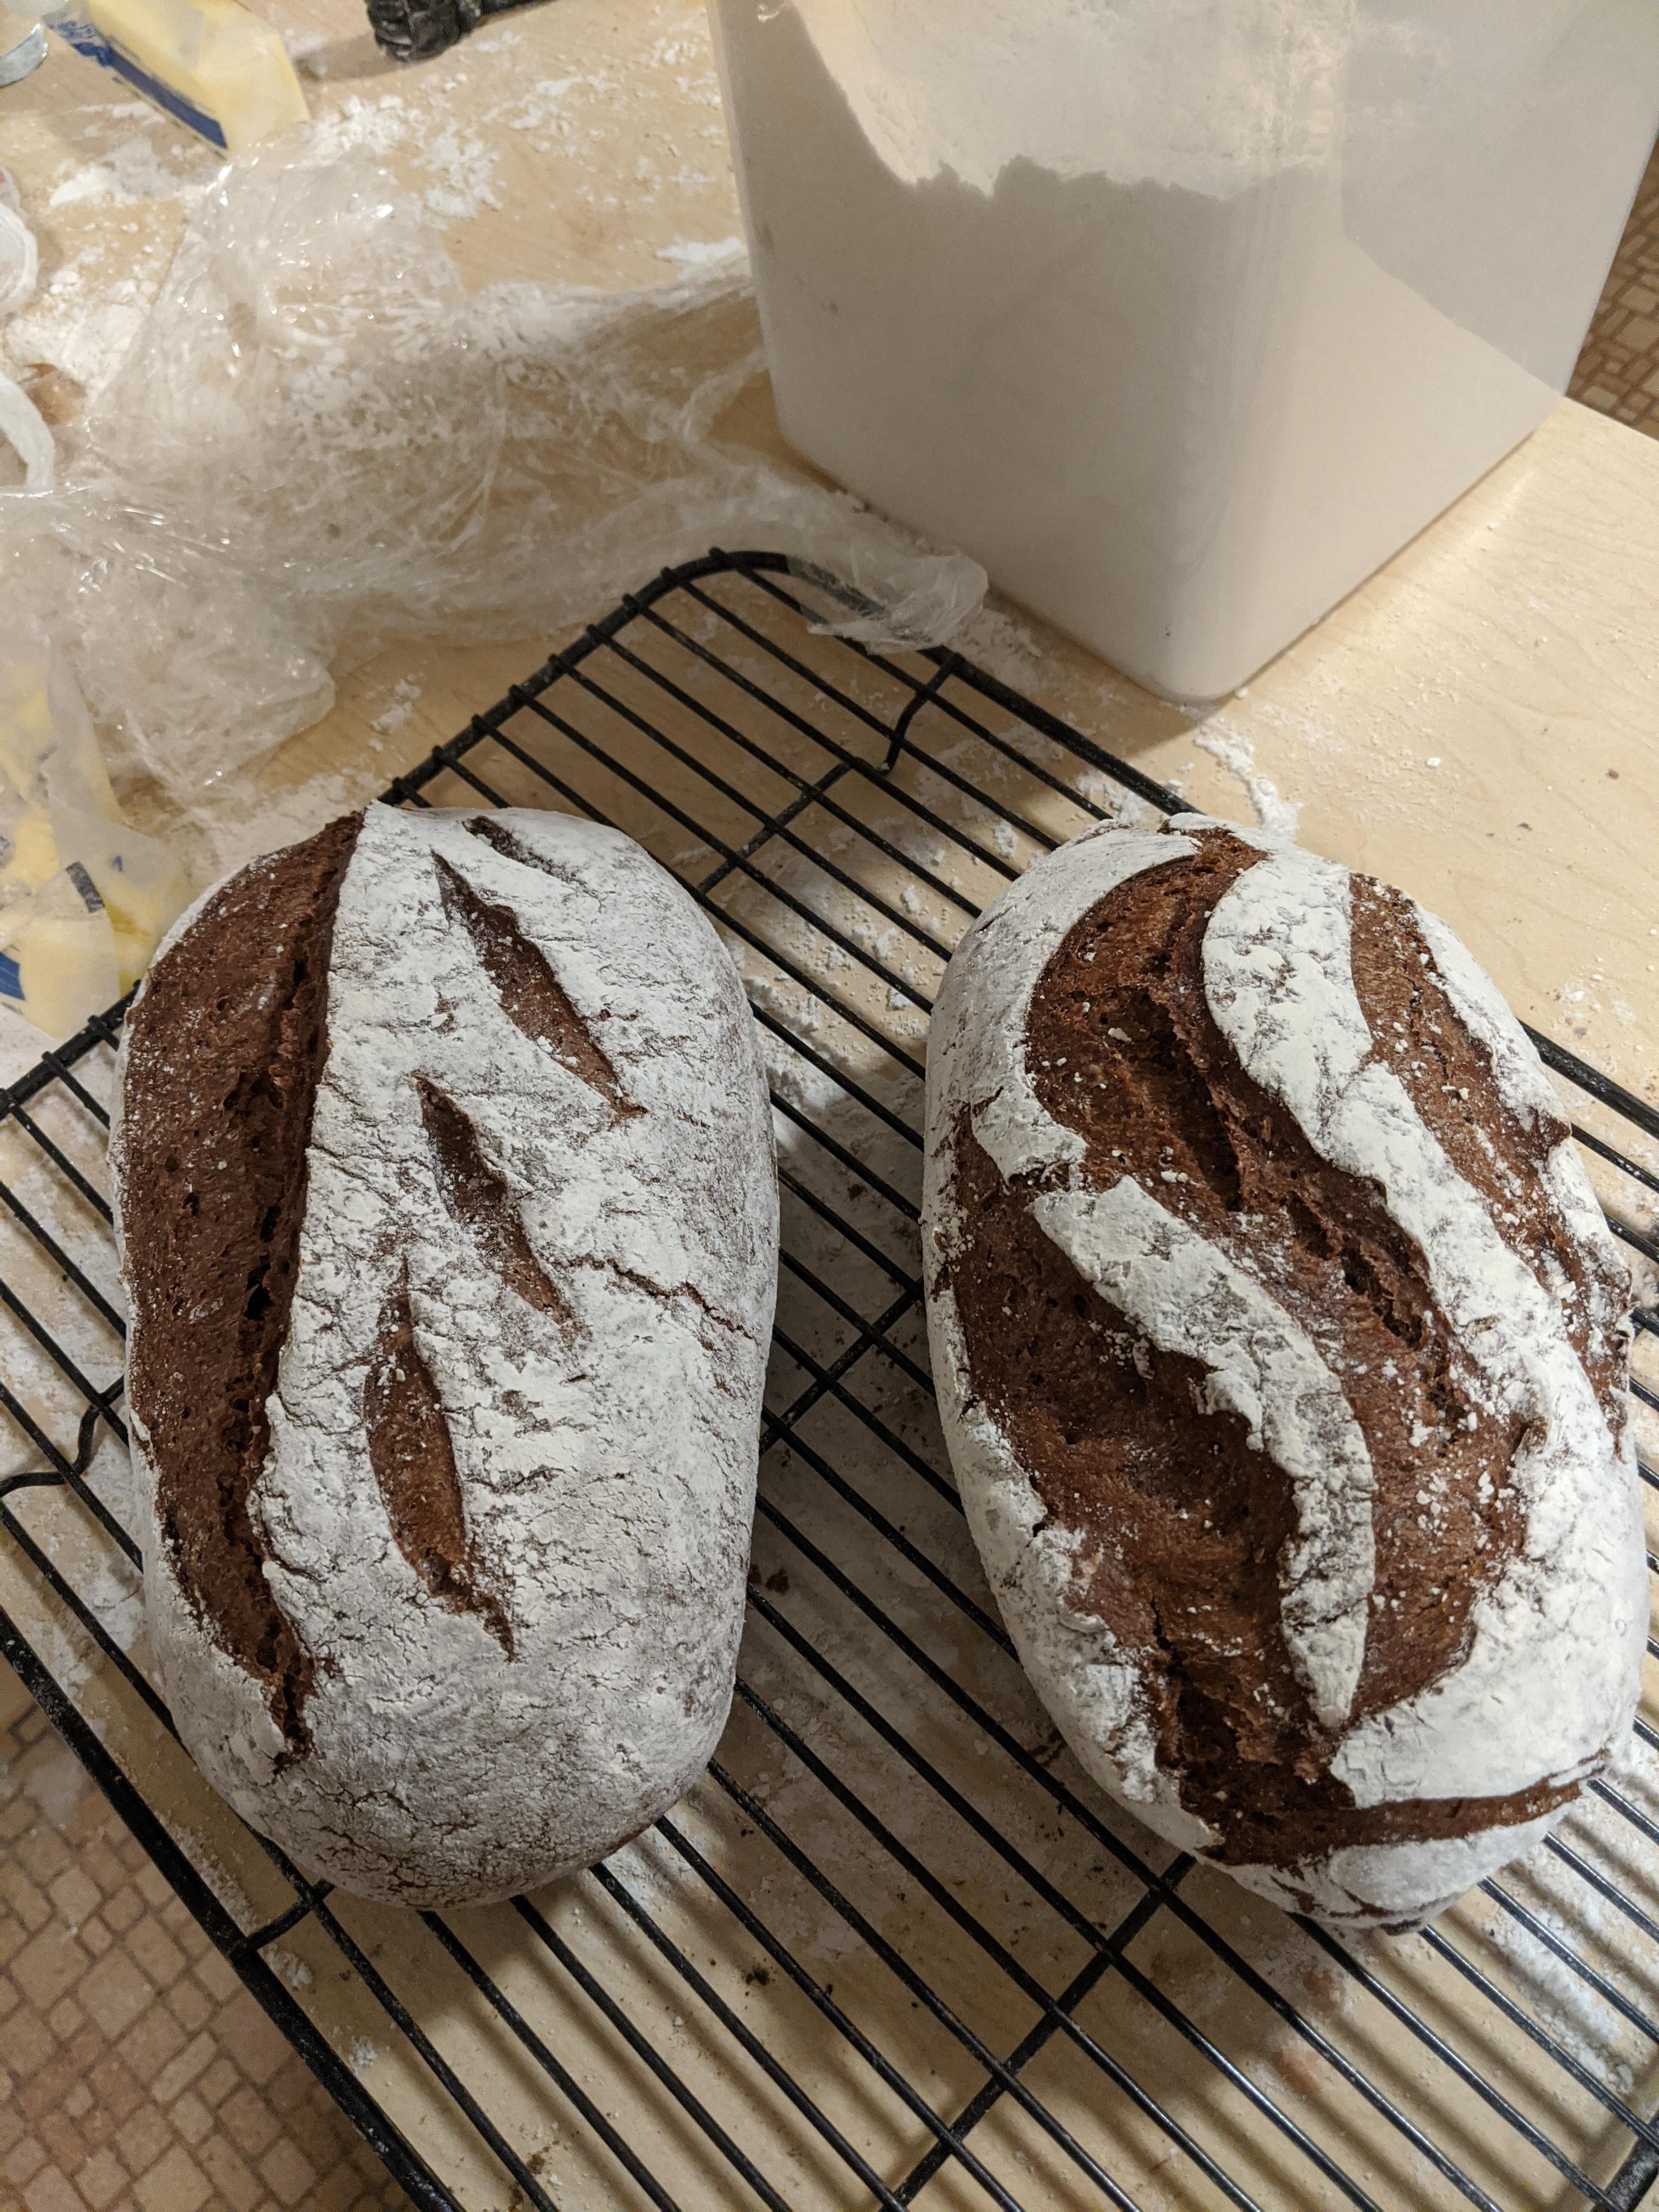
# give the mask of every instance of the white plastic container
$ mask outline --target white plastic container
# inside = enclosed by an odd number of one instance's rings
[[[1659,121],[1659,0],[710,0],[770,368],[784,434],[799,452],[885,512],[979,558],[1000,587],[1159,691],[1203,699],[1231,690],[1336,603],[1524,437],[1565,388]]]

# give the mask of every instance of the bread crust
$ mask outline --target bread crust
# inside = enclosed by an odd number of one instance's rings
[[[1444,926],[1387,888],[1268,839],[1188,816],[1152,830],[1095,830],[1035,866],[965,937],[947,973],[930,1041],[924,1251],[935,1381],[965,1506],[1011,1632],[1037,1688],[1086,1768],[1159,1833],[1289,1907],[1349,1927],[1415,1925],[1543,1834],[1627,1735],[1637,1698],[1649,1599],[1634,1463],[1624,1437],[1628,1280],[1535,1054],[1492,986]]]
[[[124,1036],[112,1177],[131,1322],[130,1396],[152,1650],[180,1735],[214,1786],[305,1865],[360,1893],[431,1908],[503,1897],[596,1861],[659,1815],[700,1773],[726,1722],[743,1614],[762,1390],[775,1285],[777,1202],[769,1106],[757,1036],[738,978],[710,924],[675,881],[620,832],[545,812],[409,812],[377,806],[218,885],[185,917],[159,956]]]

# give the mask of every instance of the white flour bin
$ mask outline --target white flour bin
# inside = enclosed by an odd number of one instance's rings
[[[1659,119],[1659,0],[711,0],[762,317],[782,428],[797,450],[884,511],[981,561],[998,586],[1158,690],[1201,699],[1236,688],[1385,560],[1534,428],[1567,384]]]

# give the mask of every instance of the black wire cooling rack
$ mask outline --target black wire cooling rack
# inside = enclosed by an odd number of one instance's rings
[[[146,1674],[124,1495],[118,1310],[100,1168],[118,1007],[0,1096],[5,1413],[16,1471],[0,1482],[0,1633],[6,1656],[240,1976],[422,2207],[1635,2207],[1659,2171],[1659,1732],[1643,1717],[1635,1753],[1548,1844],[1418,1937],[1339,1942],[1159,1845],[1085,1784],[1021,1677],[966,1535],[931,1407],[915,1243],[925,1013],[960,929],[1031,858],[1112,809],[1181,801],[954,653],[883,652],[823,630],[850,595],[773,556],[717,554],[661,575],[390,789],[397,804],[547,804],[625,826],[695,889],[742,965],[769,1051],[781,1151],[785,1242],[746,1638],[733,1721],[703,1784],[653,1832],[575,1882],[489,1911],[405,1916],[331,1893],[240,1826],[193,1776]],[[1641,1261],[1653,1263],[1659,1113],[1545,1039],[1613,1222]],[[1653,1314],[1638,1316],[1638,1427],[1659,1407]]]

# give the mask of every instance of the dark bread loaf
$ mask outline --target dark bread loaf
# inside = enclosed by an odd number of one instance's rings
[[[426,1907],[501,1896],[595,1860],[649,1822],[702,1771],[726,1720],[741,1620],[777,1249],[769,1105],[753,1024],[738,979],[707,919],[641,848],[617,832],[544,812],[410,813],[375,806],[228,879],[187,914],[161,951],[125,1027],[112,1173],[131,1315],[128,1381],[154,1656],[182,1737],[208,1777],[252,1824],[346,1887]]]
[[[1350,1926],[1410,1926],[1538,1839],[1628,1735],[1638,1691],[1649,1599],[1633,1462],[1623,1439],[1628,1283],[1538,1059],[1493,988],[1449,931],[1398,893],[1294,848],[1189,817],[1155,831],[1094,830],[1036,865],[963,940],[948,970],[930,1042],[924,1239],[933,1361],[946,1432],[972,1527],[1021,1657],[1081,1761],[1152,1828],[1285,1905]]]

